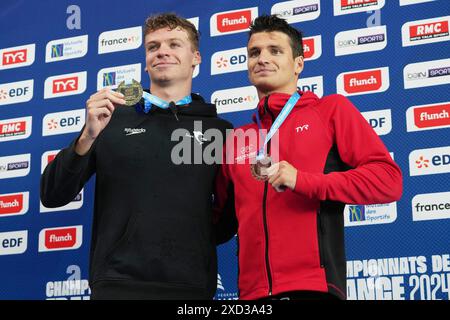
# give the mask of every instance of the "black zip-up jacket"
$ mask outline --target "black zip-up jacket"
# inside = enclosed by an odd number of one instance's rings
[[[212,192],[218,164],[173,164],[171,157],[175,150],[181,155],[187,156],[174,147],[184,139],[192,146],[190,158],[193,162],[195,148],[205,149],[215,139],[197,134],[212,128],[220,130],[225,140],[225,131],[233,126],[228,122],[218,118],[215,106],[207,103],[198,95],[192,94],[193,102],[188,106],[178,106],[172,109],[153,108],[149,114],[138,112],[132,107],[120,106],[116,108],[108,125],[100,134],[87,154],[80,157],[74,150],[77,139],[68,147],[62,150],[46,168],[41,178],[41,200],[46,207],[59,207],[72,201],[92,175],[96,173],[95,198],[91,242],[89,279],[93,299],[211,299],[215,294],[217,282],[216,240],[221,237],[215,233],[212,211]],[[174,131],[181,128],[174,140],[170,139]],[[216,150],[220,156],[222,150]]]

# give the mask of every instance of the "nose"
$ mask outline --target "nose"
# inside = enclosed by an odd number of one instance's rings
[[[160,58],[165,57],[163,56],[168,56],[169,54],[169,49],[170,49],[167,45],[163,43],[158,49],[157,52],[157,57]]]
[[[260,54],[258,56],[257,63],[262,65],[270,63],[269,62],[269,55],[267,51],[268,50],[261,50]]]

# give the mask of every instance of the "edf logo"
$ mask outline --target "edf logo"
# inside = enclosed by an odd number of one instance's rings
[[[9,98],[20,97],[25,95],[29,92],[30,88],[31,87],[25,86],[27,87],[23,87],[13,88],[7,91],[3,90],[0,91],[0,100]]]
[[[374,119],[370,119],[368,120],[370,125],[375,129],[376,128],[382,128],[385,123],[386,123],[386,119],[385,117],[381,117],[381,118]]]
[[[241,55],[235,55],[230,58],[230,63],[231,65],[242,64],[246,63],[247,59],[247,55],[243,54],[239,54]]]
[[[232,50],[220,51],[213,54],[211,58],[211,75],[247,70],[247,50],[245,46],[241,48],[233,49]]]
[[[77,109],[63,112],[53,113],[47,114],[43,119],[43,136],[52,135],[63,134],[73,132],[77,132],[81,130],[85,122],[85,109]]]
[[[421,149],[412,151],[409,155],[409,161],[410,175],[413,176],[433,174],[437,174],[446,173],[450,172],[450,149],[449,145],[444,147],[425,149]]]
[[[298,89],[301,91],[310,91],[314,93],[318,90],[319,87],[317,83],[314,83],[310,84],[306,84],[298,86]]]
[[[431,161],[434,166],[441,166],[449,165],[450,163],[450,154],[444,154],[442,155],[436,155],[431,158]]]
[[[27,248],[28,234],[28,230],[23,230],[21,231],[17,231],[0,233],[0,255],[20,254],[25,252]]]

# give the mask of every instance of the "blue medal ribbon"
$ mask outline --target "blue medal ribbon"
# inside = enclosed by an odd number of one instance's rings
[[[160,98],[145,91],[144,90],[143,95],[144,103],[143,110],[146,114],[147,113],[151,110],[152,106],[153,105],[160,108],[165,109],[167,109],[171,106],[169,105],[173,102],[168,102]],[[192,102],[192,98],[189,94],[181,99],[173,103],[176,105],[184,105],[188,104]]]
[[[264,150],[265,150],[267,144],[283,123],[294,107],[300,98],[301,97],[299,93],[295,92],[289,99],[272,125],[268,133],[265,138],[264,144],[259,150],[256,157],[257,160],[262,160],[265,156]],[[256,115],[257,124],[261,134],[262,125],[259,117],[259,113],[257,110]]]

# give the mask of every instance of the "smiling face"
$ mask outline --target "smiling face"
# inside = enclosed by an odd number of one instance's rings
[[[252,34],[247,45],[248,55],[248,72],[250,81],[257,89],[260,96],[263,96],[275,92],[291,94],[296,91],[298,77],[303,69],[303,56],[295,57],[294,59],[289,37],[284,33],[277,31],[271,32],[260,32]]]
[[[146,62],[146,67],[152,83],[157,85],[164,86],[191,81],[195,66],[201,62],[200,52],[194,49],[186,31],[180,27],[172,29],[165,27],[149,33],[145,36]]]

